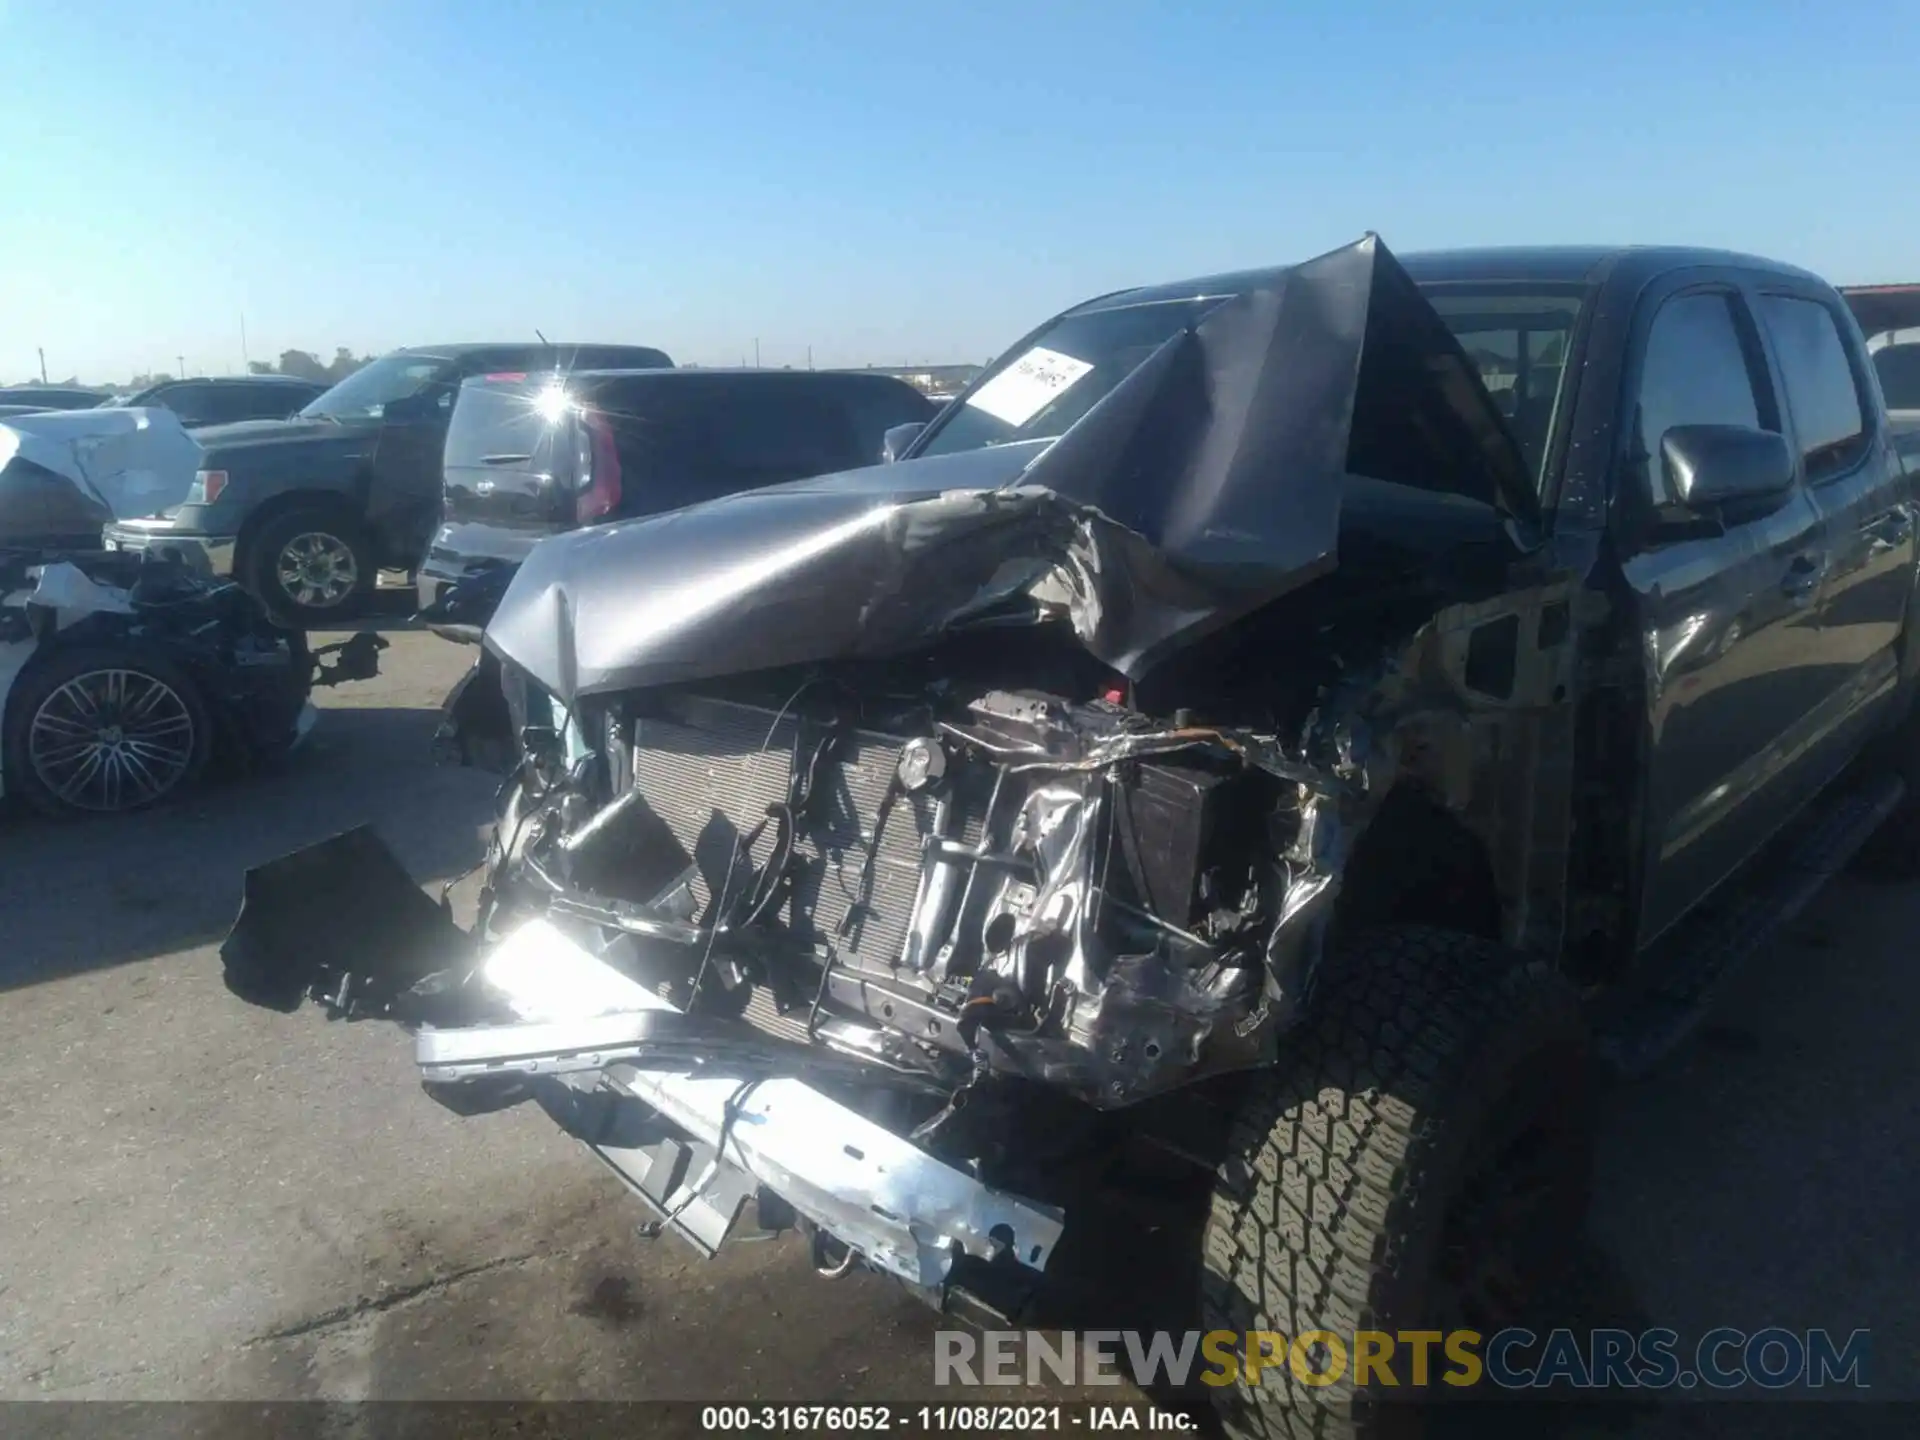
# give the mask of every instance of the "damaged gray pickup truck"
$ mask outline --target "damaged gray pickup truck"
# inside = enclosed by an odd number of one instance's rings
[[[1033,332],[885,464],[542,542],[487,627],[485,658],[447,710],[453,748],[510,757],[477,933],[462,933],[364,829],[255,870],[224,954],[230,988],[255,1004],[395,1020],[410,1029],[428,1091],[464,1114],[534,1100],[616,1172],[668,1228],[708,1251],[745,1226],[802,1228],[824,1274],[869,1265],[940,1305],[1037,1320],[1093,1215],[1138,1217],[1139,1246],[1106,1228],[1082,1260],[1124,1282],[1152,1237],[1179,1236],[1191,1303],[1156,1289],[1162,1326],[1280,1333],[1496,1326],[1534,1305],[1581,1225],[1599,1061],[1638,1071],[1677,1040],[1714,982],[1902,806],[1913,746],[1915,514],[1858,330],[1833,290],[1806,273],[1738,255],[1657,249],[1469,252],[1398,260],[1373,237],[1296,266],[1126,292],[1082,304]],[[1412,1418],[1374,1392],[1292,1385],[1282,1369],[1216,1396],[1236,1433],[1374,1433]],[[1162,1223],[1193,1192],[1191,1227]]]

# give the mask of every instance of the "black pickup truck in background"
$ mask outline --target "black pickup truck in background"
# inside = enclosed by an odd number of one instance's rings
[[[116,522],[104,534],[109,548],[166,552],[243,582],[284,622],[308,626],[346,621],[366,605],[381,569],[417,570],[437,522],[441,493],[441,458],[454,399],[464,379],[489,373],[616,367],[671,367],[669,356],[648,346],[526,343],[429,345],[397,350],[362,367],[287,419],[215,426],[195,432],[205,453],[204,466],[184,504],[157,517]]]
[[[1338,1364],[1357,1334],[1477,1331],[1526,1322],[1578,1245],[1590,1181],[1599,1074],[1641,1072],[1680,1043],[1718,983],[1887,823],[1911,824],[1919,770],[1916,503],[1861,330],[1834,289],[1806,271],[1748,256],[1675,247],[1491,250],[1396,258],[1374,236],[1298,265],[1126,291],[1079,305],[1029,334],[927,425],[896,463],[775,487],[533,546],[485,632],[505,700],[487,713],[510,760],[479,925],[461,934],[365,827],[253,872],[223,955],[230,989],[256,1004],[403,1021],[430,1094],[465,1116],[532,1098],[707,1253],[753,1213],[804,1227],[823,1273],[868,1264],[935,1304],[1042,1326],[1063,1287],[1085,1326],[1092,1294],[1154,1329],[1272,1336],[1316,1385],[1232,1367],[1215,1396],[1235,1436],[1403,1434],[1413,1376]]]

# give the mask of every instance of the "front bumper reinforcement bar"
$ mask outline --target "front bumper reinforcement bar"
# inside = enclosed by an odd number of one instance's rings
[[[959,1251],[989,1261],[1007,1257],[1036,1272],[1044,1269],[1064,1223],[1057,1209],[989,1188],[838,1101],[791,1076],[739,1077],[656,1068],[665,1060],[684,1066],[681,1046],[652,1043],[681,1035],[681,1026],[646,1024],[648,1015],[679,1015],[671,1005],[606,964],[552,923],[534,918],[496,945],[485,961],[486,981],[508,999],[522,1023],[417,1031],[415,1056],[425,1079],[441,1083],[501,1074],[562,1075],[598,1070],[605,1085],[642,1102],[693,1140],[705,1160],[703,1177],[688,1177],[688,1201],[704,1188],[723,1190],[737,1209],[741,1171],[883,1270],[923,1290],[940,1287]],[[619,1156],[592,1147],[635,1188],[650,1194]],[[709,1232],[695,1237],[708,1250],[719,1240]]]

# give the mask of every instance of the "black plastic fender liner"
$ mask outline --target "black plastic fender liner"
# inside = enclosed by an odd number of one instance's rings
[[[492,652],[482,649],[471,667],[442,700],[440,721],[433,736],[433,755],[436,763],[463,766],[503,775],[515,770],[519,760],[517,731],[505,692],[501,663]]]
[[[246,1002],[285,1013],[296,1010],[307,995],[322,991],[333,1009],[351,1014],[386,1014],[395,999],[429,975],[471,958],[474,943],[420,887],[371,826],[360,826],[247,871],[239,914],[220,948],[225,982],[230,992]]]

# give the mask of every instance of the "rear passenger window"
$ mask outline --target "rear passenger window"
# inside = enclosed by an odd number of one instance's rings
[[[813,475],[859,463],[852,427],[836,396],[823,387],[810,387],[804,392],[792,386],[755,394],[745,386],[734,398],[719,394],[704,397],[698,441],[709,457],[707,469],[727,483],[748,487]]]
[[[229,387],[214,385],[206,388],[204,397],[197,408],[197,415],[204,423],[215,424],[254,418],[245,393]]]
[[[240,391],[234,403],[237,418],[250,419],[279,419],[292,415],[304,406],[315,395],[289,387],[249,387]]]
[[[213,387],[199,384],[173,386],[161,393],[155,403],[173,411],[184,424],[204,424],[220,419],[213,401]]]
[[[611,382],[594,391],[594,405],[612,422],[627,480],[624,484],[626,513],[649,513],[870,462],[857,452],[852,427],[831,389],[782,380],[759,384],[749,379],[699,375],[663,375],[646,382]]]
[[[1817,481],[1849,468],[1861,458],[1868,443],[1857,382],[1832,311],[1816,301],[1786,296],[1764,296],[1759,307],[1781,371],[1788,406],[1809,479]]]
[[[1753,365],[1741,333],[1733,295],[1722,292],[1685,294],[1668,300],[1657,312],[1648,336],[1636,402],[1635,427],[1649,493],[1657,505],[1673,502],[1661,458],[1661,439],[1671,427],[1695,424],[1718,424],[1777,430],[1769,391],[1756,390]]]
[[[209,387],[209,396],[200,410],[207,423],[222,423],[256,419],[283,418],[304,403],[299,393],[277,387],[216,385]]]

